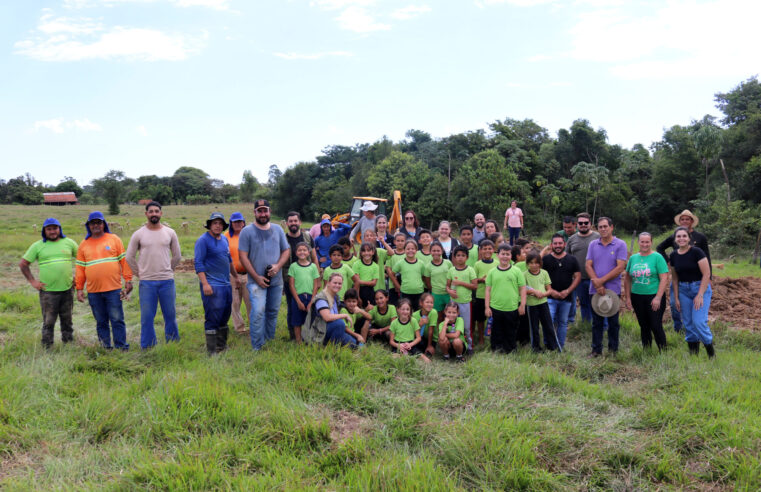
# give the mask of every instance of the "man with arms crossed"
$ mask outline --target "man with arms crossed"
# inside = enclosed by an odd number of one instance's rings
[[[281,302],[283,283],[282,269],[289,257],[290,251],[283,229],[279,225],[270,223],[270,205],[266,199],[259,199],[254,202],[255,222],[245,227],[241,232],[238,246],[240,259],[250,278],[247,285],[252,305],[250,316],[250,336],[252,348],[257,351],[261,349],[266,341],[274,338],[278,313]]]
[[[72,264],[76,257],[78,248],[76,243],[63,234],[60,222],[54,218],[47,218],[43,224],[42,233],[42,239],[32,244],[20,260],[19,266],[22,273],[29,283],[39,292],[40,304],[43,318],[42,333],[42,344],[45,349],[51,348],[54,342],[54,328],[56,319],[60,317],[60,325],[62,342],[67,343],[73,341],[73,324],[72,320],[73,298],[73,285]],[[36,280],[32,274],[29,265],[38,260],[40,280]]]
[[[568,240],[566,246],[566,251],[575,257],[581,270],[581,280],[575,292],[576,296],[579,300],[582,321],[592,322],[591,298],[589,292],[590,279],[585,267],[588,248],[590,243],[594,240],[600,237],[599,233],[591,229],[591,218],[588,213],[582,212],[577,215],[577,222],[578,232],[572,235]],[[574,303],[569,314],[569,323],[575,321],[576,304]]]
[[[162,212],[161,204],[153,200],[145,206],[145,212],[148,222],[134,232],[127,247],[126,260],[134,274],[139,277],[139,295],[141,315],[141,330],[140,345],[143,350],[157,345],[154,323],[158,304],[160,304],[164,322],[165,342],[180,340],[175,305],[176,293],[173,273],[182,258],[178,238],[174,230],[160,223]]]

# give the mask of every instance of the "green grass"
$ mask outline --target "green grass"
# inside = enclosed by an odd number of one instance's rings
[[[93,319],[86,305],[75,304],[75,344],[45,352],[40,347],[38,299],[17,271],[18,258],[37,236],[30,230],[20,230],[20,223],[41,223],[52,209],[3,207],[0,223],[11,232],[0,238],[3,285],[0,295],[0,488],[7,490],[71,489],[124,490],[463,490],[759,490],[761,486],[761,335],[722,325],[714,325],[718,358],[690,357],[683,341],[671,330],[668,335],[669,350],[662,354],[642,349],[635,321],[628,314],[622,319],[621,350],[616,356],[592,360],[585,358],[592,337],[588,324],[572,327],[564,354],[534,354],[524,349],[507,357],[480,351],[463,366],[439,361],[426,365],[373,346],[357,352],[336,348],[297,347],[286,341],[282,309],[276,340],[256,354],[245,337],[231,335],[230,351],[210,359],[205,352],[198,284],[193,274],[178,274],[178,313],[182,342],[140,352],[138,294],[125,304],[131,350],[125,354],[97,349]],[[199,223],[210,210],[203,207],[166,207],[165,216],[177,229],[180,216]],[[90,208],[69,207],[55,210],[74,240],[81,239],[77,224]],[[752,274],[752,267],[726,261],[725,274]],[[181,235],[185,253],[202,230]]]

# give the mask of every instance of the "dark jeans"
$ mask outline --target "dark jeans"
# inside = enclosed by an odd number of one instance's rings
[[[619,332],[620,328],[619,319],[619,313],[609,317],[605,318],[592,311],[592,331],[593,335],[592,344],[592,351],[598,354],[602,354],[602,346],[604,331],[604,323],[606,319],[608,323],[608,349],[612,352],[617,352],[619,345]]]
[[[541,304],[533,306],[527,306],[528,315],[530,327],[531,341],[531,345],[533,350],[537,351],[541,349],[539,337],[539,326],[541,323],[545,348],[549,350],[557,350],[558,346],[558,342],[552,320],[548,303],[546,302]]]
[[[651,305],[651,301],[655,298],[655,294],[647,295],[636,294],[631,293],[631,303],[641,329],[641,339],[643,347],[651,347],[653,335],[659,349],[665,348],[666,344],[666,336],[662,324],[662,319],[665,309],[665,298],[661,299],[661,304],[659,310],[653,311]]]
[[[681,314],[676,308],[675,295],[674,296],[673,284],[670,284],[669,288],[670,292],[670,302],[671,310],[670,308],[673,324],[674,330],[678,332],[682,330],[683,326]]]
[[[579,304],[581,313],[581,319],[588,322],[592,322],[591,294],[589,294],[590,279],[582,279],[581,281],[575,290],[576,295],[579,300]],[[575,301],[572,310],[576,310]],[[569,323],[571,318],[569,315]]]
[[[42,346],[47,347],[53,346],[54,340],[54,327],[57,319],[60,317],[61,340],[65,343],[73,340],[73,324],[72,320],[73,300],[73,288],[66,291],[39,291],[39,297],[43,319],[42,330]]]
[[[123,350],[128,350],[129,346],[126,340],[126,328],[121,298],[120,297],[121,290],[117,289],[112,291],[92,293],[88,293],[88,300],[94,317],[96,321],[96,327],[98,338],[103,347],[108,349],[112,348],[111,340],[113,332],[113,346]]]
[[[520,237],[521,227],[508,227],[509,233],[509,241],[511,246],[514,246],[516,240]]]
[[[289,337],[291,340],[295,340],[295,335],[293,325],[291,324],[292,312],[293,311],[292,304],[293,297],[291,293],[288,285],[284,285],[283,290],[285,296],[286,302],[287,314],[286,318],[287,322],[287,328],[289,333]]]
[[[516,350],[516,340],[519,322],[518,310],[510,311],[502,311],[492,308],[491,347],[491,351],[499,351],[509,353]]]
[[[324,344],[333,343],[340,345],[348,345],[352,347],[357,345],[356,339],[345,331],[346,325],[343,319],[338,319],[327,323]]]
[[[206,334],[216,334],[218,328],[226,328],[232,312],[232,287],[229,285],[226,286],[212,285],[212,295],[208,296],[203,293],[203,288],[199,285],[201,288],[201,294],[205,317],[205,321],[204,326]]]

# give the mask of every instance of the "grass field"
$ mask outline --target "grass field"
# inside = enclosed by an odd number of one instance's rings
[[[0,273],[3,279],[0,294],[0,488],[7,490],[77,489],[118,490],[302,489],[311,490],[590,490],[761,490],[761,335],[722,325],[715,326],[717,359],[689,357],[684,341],[670,330],[667,353],[642,351],[637,325],[628,314],[622,320],[621,349],[615,357],[585,359],[591,339],[590,326],[572,327],[564,354],[534,354],[524,349],[510,356],[496,356],[481,350],[464,365],[396,358],[375,345],[356,352],[334,348],[297,347],[287,341],[282,315],[276,341],[255,355],[246,338],[233,335],[229,351],[211,359],[206,355],[202,331],[203,315],[196,277],[188,273],[177,275],[177,301],[182,342],[139,351],[139,312],[136,292],[125,306],[131,350],[124,354],[97,349],[94,325],[88,306],[75,305],[76,344],[61,347],[59,332],[52,352],[41,350],[38,297],[17,270],[18,259],[38,235],[30,227],[54,212],[64,222],[64,232],[78,242],[83,236],[81,223],[91,209],[83,207],[0,207]],[[166,207],[164,217],[180,234],[183,252],[189,255],[211,207]],[[139,207],[123,207],[129,214],[113,219],[134,229],[143,217]],[[758,267],[737,265],[723,270],[728,275],[758,275]],[[239,206],[219,206],[226,216]],[[186,220],[191,223],[188,234],[178,227]]]

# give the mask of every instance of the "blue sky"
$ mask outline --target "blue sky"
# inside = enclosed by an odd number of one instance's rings
[[[313,160],[326,145],[372,142],[384,136],[400,141],[408,129],[421,129],[439,137],[484,127],[498,118],[533,119],[554,134],[580,117],[607,131],[610,142],[627,146],[659,140],[665,128],[714,113],[713,93],[726,91],[761,71],[756,24],[761,15],[761,1],[471,0],[450,1],[338,0],[245,1],[239,0],[90,0],[10,1],[0,2],[0,178],[8,179],[27,172],[52,185],[71,175],[83,185],[115,168],[134,178],[146,174],[170,175],[183,164],[202,168],[213,177],[237,184],[246,168],[264,182],[271,163],[283,169],[299,161]]]

